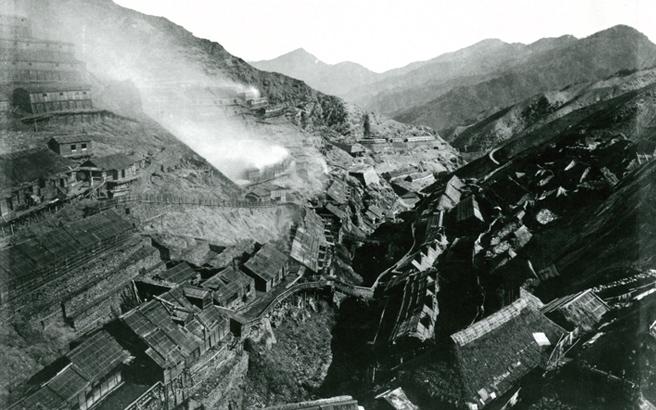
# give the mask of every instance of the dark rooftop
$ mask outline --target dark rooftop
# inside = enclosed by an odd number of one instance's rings
[[[194,278],[197,274],[195,270],[185,261],[179,263],[173,267],[157,275],[162,279],[173,283],[180,284],[187,282]]]
[[[42,179],[71,170],[75,167],[75,163],[68,159],[64,158],[45,148],[38,148],[0,155],[0,187],[7,188],[19,185],[22,183]]]
[[[98,168],[104,170],[119,170],[128,168],[136,162],[124,154],[119,153],[100,157],[92,158],[84,162],[80,167],[93,167]]]
[[[245,263],[245,267],[258,276],[266,280],[270,280],[274,278],[278,272],[282,269],[287,262],[288,258],[287,256],[270,243],[267,243],[254,255]]]
[[[86,134],[78,134],[74,135],[66,135],[56,136],[52,138],[51,139],[51,140],[61,144],[65,143],[86,142],[90,141],[92,139]]]

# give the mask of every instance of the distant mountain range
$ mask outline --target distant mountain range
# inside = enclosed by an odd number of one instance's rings
[[[300,48],[270,60],[257,61],[249,63],[259,69],[265,71],[280,73],[305,81],[310,86],[320,91],[338,96],[343,95],[355,87],[375,81],[379,78],[378,74],[356,63],[350,62],[344,62],[336,64],[327,64],[302,48]]]
[[[339,95],[370,110],[383,113],[403,122],[425,125],[441,130],[443,135],[448,138],[456,127],[470,125],[504,108],[520,102],[540,93],[560,89],[572,84],[600,81],[622,70],[644,69],[656,65],[656,46],[644,35],[631,27],[619,25],[580,39],[568,35],[555,38],[545,38],[530,44],[508,43],[495,39],[488,39],[454,52],[441,55],[431,60],[413,63],[405,67],[377,74],[353,63],[330,65],[321,62],[309,53],[298,50],[270,61],[254,63],[259,68],[283,73],[302,80],[328,93]],[[359,75],[349,75],[347,67],[359,67]]]

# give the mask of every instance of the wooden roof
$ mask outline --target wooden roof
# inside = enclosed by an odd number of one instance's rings
[[[288,260],[287,256],[276,248],[273,244],[267,243],[243,265],[254,274],[266,281],[271,280],[281,271]]]
[[[98,168],[104,170],[119,170],[126,169],[135,164],[134,160],[122,153],[117,153],[119,154],[115,154],[99,157],[95,157],[88,160],[83,163],[80,167],[93,167]]]
[[[554,347],[563,334],[564,330],[552,322],[531,304],[520,299],[511,305],[463,330],[451,336],[456,345],[456,355],[457,365],[462,376],[463,398],[469,402],[483,404],[492,399],[492,393],[498,397],[504,394],[520,379],[537,367],[541,365],[551,348],[541,346],[536,339],[536,334],[543,333]]]

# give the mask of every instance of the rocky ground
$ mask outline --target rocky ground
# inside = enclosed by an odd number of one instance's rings
[[[244,391],[245,408],[258,408],[302,400],[318,398],[317,393],[325,378],[332,361],[333,354],[331,348],[332,340],[331,329],[335,326],[336,315],[335,308],[321,299],[305,299],[299,297],[287,302],[285,307],[275,313],[271,320],[272,327],[262,337],[259,341],[250,340],[246,342],[246,349],[249,353],[249,363],[247,381]]]

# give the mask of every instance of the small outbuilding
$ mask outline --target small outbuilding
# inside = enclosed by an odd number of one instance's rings
[[[53,151],[63,157],[72,158],[78,158],[92,155],[92,144],[91,139],[86,135],[81,134],[77,135],[73,135],[59,136],[51,138],[48,143],[48,147]]]

